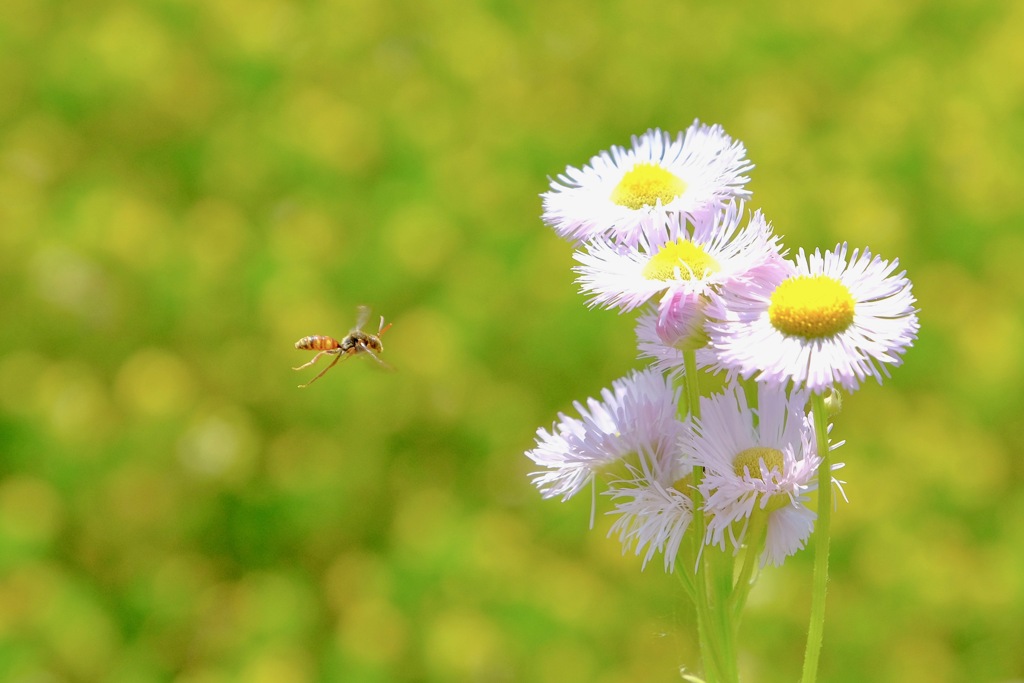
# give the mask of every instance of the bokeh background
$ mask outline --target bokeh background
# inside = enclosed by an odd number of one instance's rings
[[[538,220],[547,178],[651,127],[681,131],[697,117],[744,141],[754,163],[751,207],[763,208],[790,249],[862,244],[905,265],[921,305],[922,335],[892,379],[849,396],[837,426],[849,499],[835,515],[833,569],[821,673],[823,682],[1008,681],[1024,678],[1024,505],[1021,300],[1024,289],[1024,3],[1004,1],[719,3],[631,1],[356,2],[345,0],[3,0],[0,26],[0,680],[32,683],[104,681],[185,683],[671,681],[698,665],[691,614],[674,578],[623,553],[603,517],[588,531],[590,500],[542,501],[527,480],[534,430],[637,365],[630,317],[586,309],[572,282],[571,249]],[[799,676],[812,557],[804,552],[761,578],[742,627],[743,667],[749,682],[793,681]],[[309,358],[291,346],[302,335],[347,333],[360,303],[395,321],[384,340],[391,374],[363,361],[346,363],[307,390],[295,388],[314,374],[289,369]]]

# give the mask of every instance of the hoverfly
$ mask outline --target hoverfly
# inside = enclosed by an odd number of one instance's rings
[[[307,387],[321,377],[342,359],[361,354],[366,353],[384,367],[391,368],[377,355],[384,349],[380,338],[391,326],[390,322],[386,326],[382,315],[376,335],[361,330],[370,317],[370,309],[365,306],[359,306],[356,326],[340,341],[329,336],[317,335],[304,337],[295,343],[295,348],[303,350],[315,350],[319,352],[310,361],[292,369],[297,371],[313,365],[324,355],[335,355],[335,359],[323,370],[309,382],[298,387]]]

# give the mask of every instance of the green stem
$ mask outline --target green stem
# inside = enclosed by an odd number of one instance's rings
[[[729,609],[734,569],[734,557],[732,553],[713,546],[706,546],[705,551],[709,570],[710,613],[714,623],[717,640],[716,651],[720,659],[719,665],[723,675],[723,681],[738,683],[737,658],[735,654],[735,622]]]
[[[711,561],[716,549],[703,547],[707,529],[703,506],[703,498],[699,489],[704,474],[703,467],[694,467],[692,476],[693,526],[692,558],[698,558],[693,592],[697,616],[698,630],[707,683],[733,683],[737,682],[734,641],[731,621],[725,607],[731,585],[726,585],[724,594],[720,578],[724,570],[719,563]],[[684,351],[684,387],[688,412],[696,420],[700,415],[700,396],[695,351]],[[726,577],[731,583],[732,565],[730,557]],[[688,566],[685,571],[693,571]]]
[[[761,510],[754,510],[746,533],[747,545],[745,551],[744,562],[736,582],[734,591],[730,601],[730,608],[733,619],[738,623],[753,584],[753,576],[757,561],[763,549],[766,535],[768,513]]]
[[[821,458],[818,474],[818,516],[816,526],[815,563],[813,572],[811,614],[804,660],[802,683],[815,683],[822,642],[825,611],[825,601],[828,577],[828,563],[830,536],[830,523],[832,507],[832,482],[828,443],[827,422],[828,417],[822,394],[814,394],[811,399],[818,452]]]
[[[679,578],[681,584],[688,597],[695,602],[696,600],[696,590],[693,577],[691,576],[693,564],[692,563],[693,558],[687,553],[681,552],[677,554],[675,563],[676,567],[675,573]]]
[[[689,414],[696,420],[700,418],[700,393],[695,351],[683,351],[684,367],[684,387],[686,394],[686,403]]]
[[[713,645],[709,631],[710,617],[707,598],[706,582],[702,549],[706,528],[703,510],[703,499],[699,489],[703,476],[703,467],[694,467],[692,475],[692,486],[690,495],[693,502],[692,539],[692,552],[689,556],[696,561],[693,596],[697,619],[698,635],[707,683],[718,683],[721,679],[717,664],[717,658],[713,654]],[[696,375],[696,360],[694,352],[684,351],[684,373],[683,380],[687,413],[696,419],[699,415],[699,387]],[[684,571],[689,572],[694,571],[694,567],[683,567]]]

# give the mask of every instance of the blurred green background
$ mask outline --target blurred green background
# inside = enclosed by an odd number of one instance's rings
[[[199,683],[672,681],[697,664],[692,615],[673,577],[622,553],[604,518],[588,531],[589,495],[566,504],[541,500],[526,477],[535,429],[636,366],[631,318],[586,309],[573,284],[571,248],[540,223],[540,198],[549,177],[653,126],[676,132],[698,117],[744,141],[755,167],[751,207],[763,208],[790,249],[862,244],[906,266],[920,302],[922,333],[891,381],[850,396],[837,427],[849,500],[835,516],[833,566],[821,681],[1007,681],[1024,678],[1024,500],[1021,301],[1024,288],[1024,4],[1017,2],[700,3],[696,2],[384,2],[253,0],[3,0],[0,26],[0,680],[37,683],[93,681]],[[803,552],[759,582],[742,628],[743,666],[748,682],[796,681],[807,620],[811,556]],[[362,360],[341,365],[306,391],[295,387],[316,373],[289,369],[310,357],[292,344],[307,334],[344,335],[364,302],[395,323],[384,340],[392,374]]]

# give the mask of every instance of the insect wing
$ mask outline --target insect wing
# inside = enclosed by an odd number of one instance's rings
[[[375,350],[364,344],[361,344],[362,350],[364,352],[375,360],[379,366],[388,371],[395,371],[394,367],[382,359]]]
[[[354,330],[361,330],[369,319],[371,311],[369,307],[362,305],[357,307],[357,321]]]

